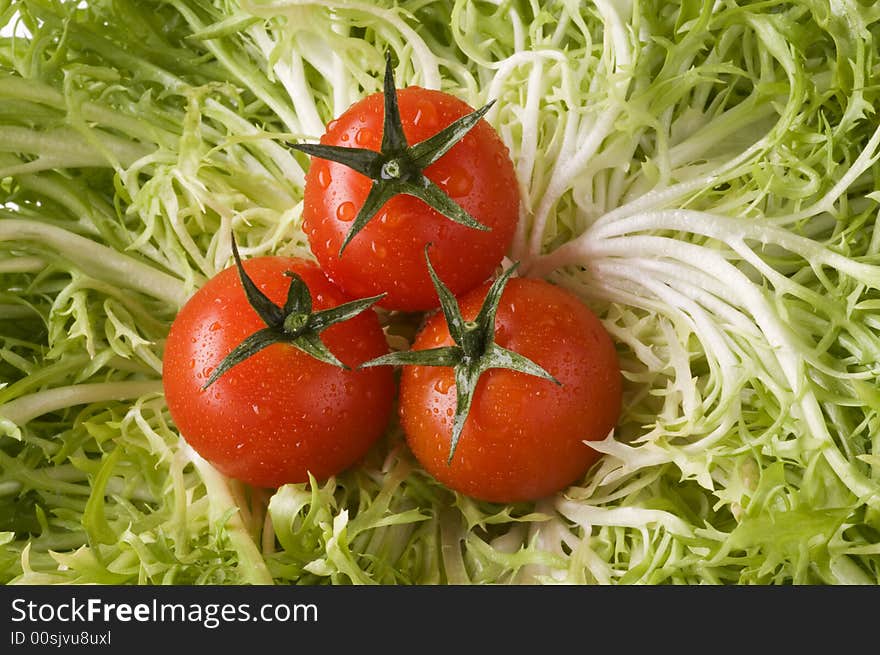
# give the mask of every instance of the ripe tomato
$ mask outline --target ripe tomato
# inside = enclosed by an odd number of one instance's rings
[[[446,486],[478,499],[505,503],[538,499],[560,490],[583,476],[599,455],[583,441],[605,438],[618,420],[621,404],[621,375],[613,341],[596,316],[576,296],[546,281],[513,277],[503,291],[495,320],[495,343],[530,359],[562,383],[506,369],[489,369],[480,376],[466,422],[452,460],[448,461],[456,396],[455,379],[451,367],[407,366],[402,369],[399,410],[408,445],[425,470]],[[443,314],[437,313],[426,323],[413,344],[414,351],[453,345]],[[487,293],[487,284],[459,299],[462,315],[468,322],[475,318]]]
[[[340,249],[371,188],[371,179],[341,163],[313,157],[306,179],[302,222],[313,253],[329,278],[355,298],[387,292],[387,296],[378,304],[390,310],[417,311],[435,308],[439,304],[423,258],[424,245],[432,243],[432,259],[440,276],[456,295],[476,287],[490,276],[510,246],[518,218],[519,194],[514,168],[504,143],[486,120],[481,120],[439,160],[424,169],[424,174],[464,210],[490,230],[483,231],[456,223],[411,195],[397,195],[391,198],[340,253]],[[472,111],[468,105],[447,93],[409,86],[397,92],[400,117],[408,145],[420,143]],[[358,102],[329,124],[320,144],[380,151],[383,137],[384,102],[382,93],[373,94]]]
[[[248,301],[234,266],[219,273],[190,298],[175,320],[168,335],[163,362],[164,390],[171,416],[187,442],[222,473],[259,487],[276,487],[289,482],[306,482],[310,471],[318,480],[334,475],[354,464],[383,433],[391,416],[395,387],[392,371],[379,369],[353,370],[360,364],[389,350],[375,312],[368,311],[323,330],[320,337],[332,353],[352,370],[325,363],[284,342],[270,345],[226,371],[206,389],[202,388],[217,365],[245,338],[266,326]],[[313,263],[291,258],[261,257],[243,262],[248,275],[272,302],[283,306],[291,280],[287,271],[298,273],[310,291],[315,310],[332,308],[348,300]]]

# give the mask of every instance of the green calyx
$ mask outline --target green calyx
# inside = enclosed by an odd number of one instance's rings
[[[384,80],[384,111],[383,136],[379,152],[367,149],[319,144],[290,144],[293,148],[312,156],[340,163],[370,178],[372,182],[370,190],[340,248],[339,257],[354,237],[379,211],[385,203],[396,195],[403,194],[417,197],[450,220],[474,229],[486,231],[491,229],[475,219],[423,173],[426,168],[441,158],[479,122],[492,105],[494,100],[478,110],[460,118],[433,136],[412,146],[407,143],[401,119],[390,54],[386,54],[386,66]]]
[[[235,239],[232,238],[232,250],[238,272],[247,300],[266,325],[245,339],[222,360],[202,388],[206,389],[227,371],[268,346],[278,343],[285,343],[295,347],[322,362],[348,370],[347,366],[337,358],[321,340],[320,333],[331,325],[345,321],[364,311],[383,298],[384,294],[352,301],[327,310],[313,311],[311,294],[308,287],[299,275],[291,271],[285,273],[291,280],[286,301],[283,307],[276,305],[262,292],[244,270]]]
[[[560,385],[559,381],[539,365],[522,355],[498,345],[494,340],[497,309],[506,284],[517,268],[516,264],[502,273],[491,286],[477,315],[473,321],[464,321],[457,299],[439,278],[431,263],[426,246],[425,253],[429,273],[440,300],[440,304],[451,336],[456,345],[429,349],[393,352],[364,363],[362,367],[390,365],[439,366],[453,368],[456,388],[456,404],[450,448],[447,463],[451,463],[468,415],[479,378],[485,371],[495,368],[507,369],[539,377]]]

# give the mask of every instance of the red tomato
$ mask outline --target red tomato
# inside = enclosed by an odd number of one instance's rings
[[[598,318],[573,294],[539,279],[512,278],[505,289],[496,315],[495,342],[532,360],[556,378],[561,384],[507,369],[490,369],[482,374],[452,462],[447,464],[457,394],[451,367],[405,366],[402,371],[399,412],[408,445],[425,470],[446,486],[478,499],[506,503],[538,499],[560,490],[583,476],[599,455],[583,441],[605,438],[618,421],[621,405],[621,376],[614,344]],[[437,313],[426,324],[414,342],[413,351],[453,345],[442,313]],[[459,300],[464,320],[474,320],[489,287],[485,285]]]
[[[432,242],[431,258],[439,275],[455,295],[471,290],[490,277],[511,243],[518,218],[519,194],[515,172],[506,146],[486,120],[480,120],[461,141],[423,172],[473,217],[492,230],[482,231],[455,223],[413,196],[398,195],[389,200],[375,217],[356,235],[339,257],[340,248],[371,187],[370,179],[344,165],[314,157],[305,184],[303,223],[311,248],[327,276],[353,297],[367,297],[386,291],[388,295],[379,305],[391,310],[416,311],[438,307],[438,299],[425,266],[424,247]],[[408,144],[413,145],[432,136],[457,119],[473,111],[467,104],[445,93],[413,86],[398,91],[400,114]],[[381,92],[361,100],[328,125],[320,144],[380,150],[383,133],[384,104]]]
[[[272,344],[228,370],[205,390],[201,390],[212,371],[229,352],[252,333],[266,327],[247,300],[234,266],[216,275],[186,303],[172,325],[165,348],[163,379],[166,399],[172,417],[184,438],[198,453],[226,475],[260,487],[276,487],[286,483],[307,481],[309,471],[319,480],[334,475],[356,463],[385,430],[391,415],[395,386],[392,371],[379,369],[354,370],[360,363],[387,352],[387,344],[375,313],[370,310],[326,329],[320,336],[329,349],[352,371],[318,361],[289,344]],[[315,311],[337,306],[349,300],[314,264],[293,258],[261,257],[243,262],[246,272],[269,299],[283,307],[290,282],[285,271],[298,272],[310,290]]]

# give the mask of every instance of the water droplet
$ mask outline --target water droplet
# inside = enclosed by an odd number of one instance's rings
[[[346,201],[337,206],[336,215],[338,219],[343,222],[352,222],[357,214],[355,206],[352,202]]]
[[[214,332],[219,330],[223,327],[219,321],[214,321],[209,327],[209,331]]]
[[[196,363],[195,359],[191,359],[189,363],[189,368],[194,370]]]
[[[403,215],[399,212],[392,212],[386,211],[381,214],[379,218],[380,223],[390,228],[394,228],[400,225],[403,220]]]
[[[260,413],[259,406],[256,404],[252,404],[252,406],[251,407],[253,412],[258,415]]]
[[[317,175],[317,180],[319,185],[322,189],[326,189],[330,184],[332,180],[329,169],[326,165],[319,167]]]
[[[327,124],[326,129],[327,132],[330,132],[334,130],[338,127],[339,121],[337,120],[332,120]]]
[[[322,415],[326,417],[330,417],[332,413],[332,408],[329,406],[325,406],[322,410]]]
[[[456,167],[451,169],[445,179],[440,180],[441,185],[451,197],[461,197],[467,195],[473,187],[473,178],[471,174],[461,167]]]
[[[344,132],[340,137],[340,141],[344,142],[348,142],[349,140],[349,136],[347,132]]]
[[[371,250],[375,256],[379,259],[384,259],[387,255],[387,250],[385,246],[380,243],[373,241],[371,244]]]
[[[448,378],[445,377],[438,379],[434,386],[435,391],[441,394],[446,394],[449,390],[452,385],[452,380]]]
[[[368,128],[360,128],[355,135],[355,142],[361,146],[368,146],[376,143],[376,135],[374,131]]]
[[[412,120],[414,125],[428,129],[435,128],[438,123],[438,115],[436,107],[431,103],[422,101],[417,104],[415,115]]]

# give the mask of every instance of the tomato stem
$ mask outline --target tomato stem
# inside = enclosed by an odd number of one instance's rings
[[[392,352],[364,363],[361,367],[388,365],[433,366],[449,367],[454,369],[456,392],[456,410],[454,416],[447,464],[451,464],[468,416],[478,381],[485,371],[495,368],[507,369],[542,378],[561,386],[557,379],[536,363],[524,356],[496,344],[494,339],[496,314],[505,286],[517,268],[515,264],[502,273],[492,284],[475,319],[471,321],[464,320],[457,300],[435,272],[428,253],[429,245],[424,249],[428,270],[438,295],[450,335],[456,345],[422,350]]]
[[[349,243],[371,219],[375,217],[388,200],[399,194],[414,196],[450,220],[476,230],[489,231],[489,227],[476,220],[444,191],[424,174],[424,169],[440,159],[480,121],[495,101],[458,119],[431,137],[412,146],[407,143],[399,110],[390,53],[386,53],[386,63],[383,91],[384,106],[383,135],[379,152],[367,149],[319,144],[290,144],[293,148],[311,156],[342,164],[371,179],[371,187],[339,250],[340,258]]]
[[[367,309],[383,298],[385,294],[356,300],[328,309],[314,312],[311,294],[307,285],[299,275],[291,271],[284,272],[291,279],[286,301],[283,308],[272,302],[259,288],[246,273],[233,234],[232,239],[232,250],[235,263],[247,300],[266,326],[246,338],[227,355],[212,373],[201,389],[207,389],[228,370],[269,346],[278,343],[285,343],[293,346],[322,362],[348,370],[348,366],[339,360],[321,340],[320,333],[331,325],[348,320]]]

